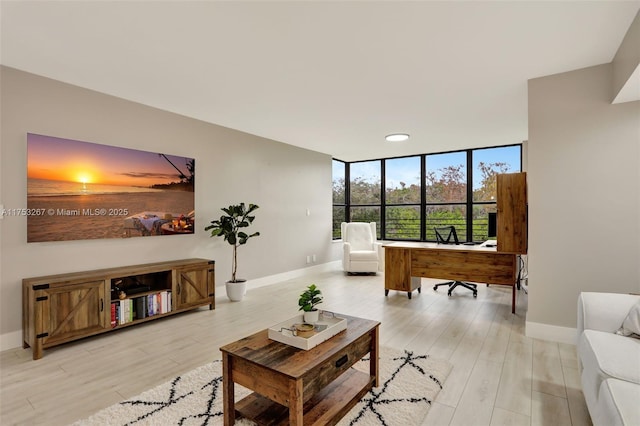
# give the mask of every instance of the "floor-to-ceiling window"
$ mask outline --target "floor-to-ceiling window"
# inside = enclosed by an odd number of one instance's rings
[[[334,239],[338,239],[341,238],[341,223],[347,220],[346,213],[347,200],[346,199],[346,163],[335,159],[332,161],[333,193],[333,221],[332,234]]]
[[[436,240],[434,227],[454,226],[459,238],[466,240],[467,216],[467,151],[426,155],[425,168],[425,216],[426,240],[431,241]]]
[[[381,160],[369,161],[349,163],[349,203],[348,207],[349,221],[356,222],[376,222],[378,238],[381,238]]]
[[[472,196],[473,222],[473,230],[472,241],[482,241],[488,239],[488,212],[496,212],[496,174],[512,173],[521,171],[521,145],[512,146],[478,149],[472,150],[473,168],[473,192]]]
[[[384,234],[386,239],[397,239],[420,240],[421,236],[421,175],[421,156],[408,157],[384,160],[385,181],[384,218]]]
[[[496,174],[521,171],[521,161],[522,145],[514,145],[485,148],[347,163],[334,159],[333,194],[334,223],[333,238],[340,238],[340,221],[376,222],[379,239],[394,240],[435,241],[435,227],[454,225],[460,241],[482,241],[488,239],[488,212],[496,212]]]

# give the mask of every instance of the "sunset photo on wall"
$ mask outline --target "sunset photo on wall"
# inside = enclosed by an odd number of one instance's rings
[[[27,141],[27,242],[36,242],[169,235],[193,234],[195,222],[194,201],[195,159],[187,157],[132,149],[28,133]]]

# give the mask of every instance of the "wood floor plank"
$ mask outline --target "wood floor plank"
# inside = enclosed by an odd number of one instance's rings
[[[559,349],[557,343],[534,339],[533,346],[533,382],[532,390],[560,397],[566,398],[566,392]]]
[[[495,406],[508,411],[518,413],[529,417],[531,413],[532,373],[533,357],[532,346],[513,341],[509,344],[501,375]]]
[[[581,387],[579,368],[573,368],[563,365],[563,372],[565,380],[567,393],[567,397],[572,424],[575,426],[591,426],[592,424],[591,420]]]
[[[547,426],[551,425],[558,426],[572,426],[571,419],[568,406],[567,399],[535,391],[532,394],[532,407],[531,426]]]
[[[529,426],[531,421],[530,417],[517,413],[516,413],[496,407],[494,410],[490,425],[491,426]]]
[[[449,426],[485,425],[489,425],[491,421],[500,375],[502,368],[502,363],[479,359],[476,363],[471,374],[458,404],[454,415]]]

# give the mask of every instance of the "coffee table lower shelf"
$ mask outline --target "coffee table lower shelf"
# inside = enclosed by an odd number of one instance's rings
[[[351,368],[344,373],[304,403],[304,412],[303,419],[304,425],[335,425],[373,386],[375,377],[363,372]],[[289,408],[272,401],[255,392],[235,404],[237,417],[244,417],[253,421],[261,426],[289,425]]]

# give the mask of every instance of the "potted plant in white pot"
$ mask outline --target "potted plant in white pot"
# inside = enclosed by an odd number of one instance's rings
[[[322,303],[323,299],[321,292],[316,286],[315,284],[311,284],[300,296],[298,304],[301,307],[298,309],[304,311],[303,318],[305,323],[315,324],[319,318],[319,311],[314,307],[319,304]]]
[[[211,230],[211,237],[222,237],[233,247],[232,262],[232,270],[231,279],[226,282],[226,287],[227,295],[231,301],[241,301],[246,291],[246,279],[239,279],[236,274],[237,270],[237,251],[239,246],[246,244],[250,238],[261,235],[258,231],[248,235],[245,231],[253,222],[255,217],[250,214],[260,207],[254,204],[249,204],[248,208],[243,203],[220,209],[226,214],[217,219],[212,221],[204,230]]]

